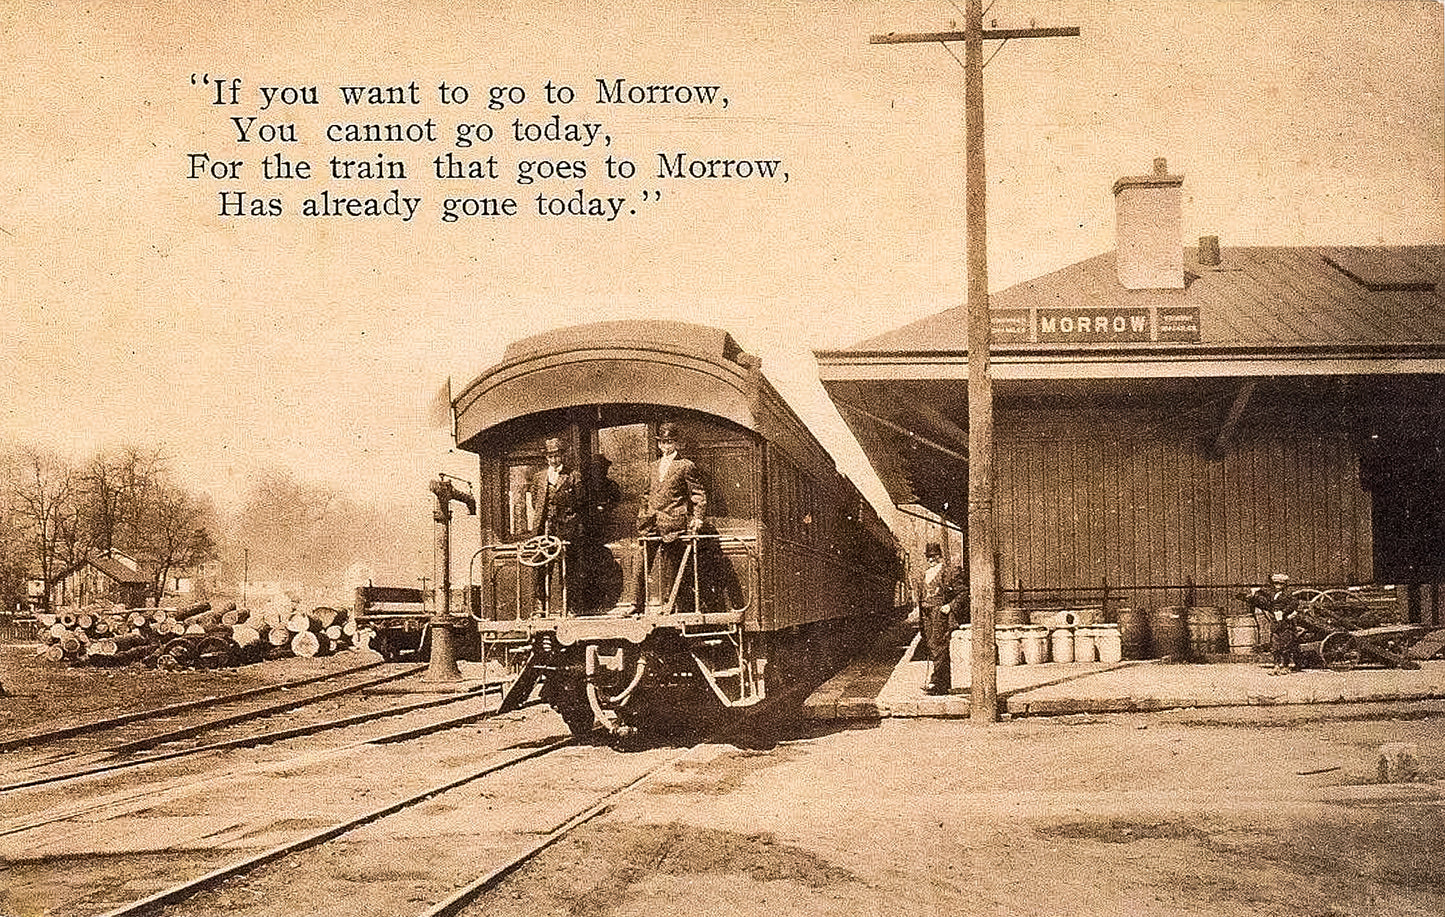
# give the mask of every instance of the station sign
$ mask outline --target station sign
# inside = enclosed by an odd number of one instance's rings
[[[1074,343],[1147,342],[1151,340],[1151,318],[1148,307],[1138,308],[1097,308],[1081,309],[1059,308],[1041,308],[1037,310],[1037,340],[1041,343],[1063,342]]]
[[[1200,342],[1200,315],[1198,306],[1167,306],[1146,305],[1133,307],[1094,307],[1078,308],[1056,307],[990,309],[992,340],[999,345],[1039,343],[1196,343]]]

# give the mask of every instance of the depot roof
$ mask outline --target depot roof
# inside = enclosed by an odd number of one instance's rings
[[[1257,379],[1325,377],[1364,379],[1388,401],[1438,397],[1445,388],[1445,301],[1441,282],[1445,245],[1379,247],[1246,247],[1221,249],[1218,258],[1186,247],[1179,289],[1125,289],[1112,251],[990,295],[990,370],[996,397],[1054,396],[1066,390],[1081,397],[1135,396],[1150,390],[1160,397],[1231,401],[1242,410]],[[918,503],[942,513],[967,479],[967,408],[963,382],[968,378],[968,308],[960,305],[842,349],[816,351],[821,381],[896,504]],[[1237,410],[1218,435],[1224,441]]]
[[[1184,286],[1177,290],[1127,290],[1116,277],[1115,252],[1106,253],[990,295],[992,352],[997,355],[996,378],[1089,377],[1121,373],[1128,375],[1328,373],[1445,372],[1445,298],[1441,282],[1445,245],[1378,247],[1243,247],[1222,249],[1217,264],[1200,264],[1198,248],[1184,249]],[[960,305],[843,349],[817,351],[823,379],[870,378],[966,377],[967,308]]]

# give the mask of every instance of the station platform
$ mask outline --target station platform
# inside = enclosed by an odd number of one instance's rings
[[[998,667],[997,685],[1000,713],[1015,717],[1160,711],[1179,708],[1415,701],[1445,698],[1445,661],[1426,661],[1416,670],[1359,667],[1344,671],[1314,669],[1274,676],[1266,659],[1247,659],[1231,662],[1191,663],[1156,660],[1134,660],[1115,663],[1049,663]],[[932,696],[923,692],[932,663],[914,657],[918,648],[916,637],[900,655],[898,642],[884,641],[818,688],[804,703],[806,717],[821,721],[874,720],[892,717],[969,717],[971,704],[966,685],[946,695]]]

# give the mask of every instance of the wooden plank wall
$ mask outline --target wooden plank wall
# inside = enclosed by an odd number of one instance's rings
[[[996,505],[999,516],[1002,579],[1008,600],[1021,579],[1025,588],[1055,587],[1097,593],[1106,577],[1122,604],[1138,607],[1183,604],[1186,581],[1198,584],[1197,604],[1230,607],[1241,588],[1265,581],[1272,571],[1288,572],[1297,584],[1368,582],[1372,576],[1370,499],[1359,483],[1357,452],[1349,437],[1335,429],[1244,427],[1223,456],[1210,455],[1211,429],[1171,416],[1094,414],[1071,421],[1056,411],[1009,415],[998,429],[1012,431],[998,440]]]

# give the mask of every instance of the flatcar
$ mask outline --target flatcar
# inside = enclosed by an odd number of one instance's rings
[[[894,612],[902,566],[898,542],[867,501],[763,375],[760,362],[722,330],[674,321],[622,321],[574,326],[518,341],[453,399],[456,442],[480,458],[476,506],[483,546],[469,565],[471,608],[484,658],[513,674],[502,709],[515,707],[537,690],[576,734],[601,728],[618,735],[692,723],[718,712],[751,706],[836,667],[859,642],[879,633]],[[677,444],[664,460],[658,436]]]

